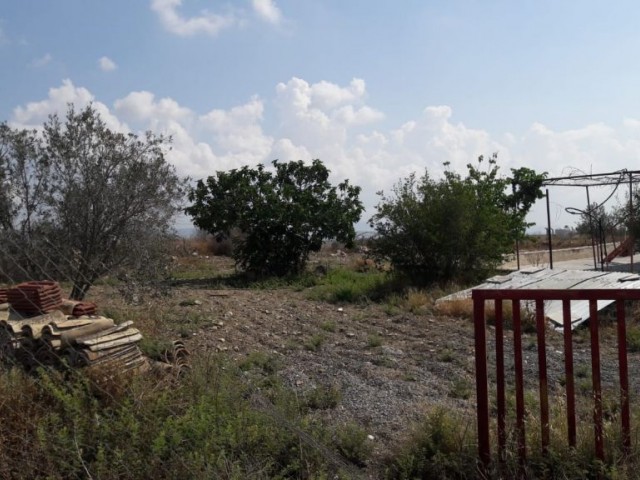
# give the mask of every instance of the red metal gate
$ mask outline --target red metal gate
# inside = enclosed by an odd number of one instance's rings
[[[506,425],[505,371],[503,301],[512,301],[513,341],[516,411],[516,436],[517,452],[522,464],[526,459],[524,384],[522,340],[521,301],[535,302],[537,340],[541,446],[543,452],[549,448],[550,434],[544,304],[545,300],[560,300],[563,306],[563,323],[567,429],[567,441],[570,446],[576,447],[576,422],[573,350],[571,323],[571,300],[585,300],[589,302],[590,349],[593,392],[593,418],[595,438],[595,455],[599,460],[604,460],[603,417],[600,358],[599,326],[597,306],[597,300],[614,300],[616,305],[618,369],[619,376],[622,448],[627,451],[630,446],[630,420],[625,311],[624,300],[640,300],[640,289],[531,290],[509,290],[477,289],[472,292],[474,310],[478,443],[480,460],[486,467],[491,461],[486,321],[485,316],[485,302],[492,299],[495,303],[496,405],[497,421],[498,459],[504,458],[507,436]]]

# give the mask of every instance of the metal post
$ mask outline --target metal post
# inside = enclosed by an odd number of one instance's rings
[[[567,399],[567,412],[568,440],[571,447],[576,447],[576,434],[577,430],[576,425],[575,402],[575,389],[573,367],[573,351],[570,306],[570,300],[562,299],[563,309],[563,325],[565,362],[566,395]]]
[[[485,303],[485,298],[472,291],[474,316],[475,355],[476,367],[476,389],[477,411],[478,445],[480,459],[485,469],[487,468],[490,462],[489,408],[488,389],[487,352],[486,340]]]
[[[549,191],[550,190],[546,189],[546,196],[547,218],[547,233],[548,237],[549,255],[549,259],[550,269],[553,269],[553,264],[552,241],[551,229],[550,214]]]
[[[630,216],[629,229],[629,235],[633,235],[632,234],[631,228],[633,224],[633,191],[632,174],[633,173],[629,172],[629,212]],[[630,248],[630,272],[633,273],[634,269],[634,257],[635,239],[633,244]]]
[[[590,299],[589,302],[590,315],[589,320],[591,347],[592,381],[594,408],[593,412],[595,445],[595,454],[596,458],[602,461],[604,460],[603,411],[601,381],[600,356],[599,333],[599,321],[597,311],[597,299]]]
[[[544,301],[541,299],[536,299],[535,303],[536,307],[536,323],[538,346],[538,361],[539,383],[540,416],[541,422],[541,444],[543,453],[547,453],[550,441],[549,409],[548,392],[547,366],[546,353],[545,327],[544,306]]]
[[[519,271],[521,267],[520,264],[520,259],[519,238],[517,232],[516,234],[516,238],[515,242],[516,250],[517,270]],[[512,192],[515,198],[515,185],[516,184],[512,183]],[[514,214],[517,213],[517,206],[514,206]]]
[[[587,211],[589,224],[589,228],[591,240],[593,254],[594,270],[597,270],[596,251],[595,246],[593,226],[591,212],[590,208],[591,206],[589,192],[589,188],[590,187],[586,186],[587,204]]]

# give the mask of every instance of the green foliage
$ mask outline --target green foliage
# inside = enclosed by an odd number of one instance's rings
[[[171,232],[172,220],[182,199],[184,184],[164,155],[170,139],[148,133],[142,137],[111,131],[94,107],[90,105],[78,112],[71,104],[63,121],[54,114],[45,122],[41,131],[12,129],[5,124],[0,125],[0,231],[3,247],[14,264],[0,265],[2,273],[11,277],[8,281],[17,281],[22,277],[68,279],[73,281],[72,298],[81,299],[98,278],[108,273],[121,274],[133,285],[140,285],[149,279],[164,276],[167,255],[164,249]]]
[[[320,349],[325,340],[325,336],[321,334],[315,334],[307,339],[304,344],[305,349],[307,350],[316,352]]]
[[[336,407],[342,398],[342,394],[338,387],[334,385],[328,386],[321,385],[312,389],[305,393],[304,398],[305,403],[310,409],[321,410],[332,409]]]
[[[448,410],[438,409],[427,414],[423,421],[415,427],[406,440],[388,459],[386,475],[389,479],[406,480],[418,478],[433,478],[454,479],[477,478],[476,461],[475,433],[469,425],[470,421],[459,418]]]
[[[376,333],[373,333],[368,335],[367,342],[367,346],[370,348],[375,348],[381,346],[383,342],[382,337]]]
[[[359,220],[363,207],[358,198],[360,188],[349,184],[347,179],[336,187],[329,183],[329,171],[320,160],[314,160],[311,165],[305,165],[302,161],[285,163],[273,162],[274,172],[269,171],[261,164],[254,169],[246,167],[216,174],[198,182],[196,187],[190,192],[189,199],[193,204],[185,210],[193,219],[196,226],[217,236],[228,237],[233,229],[237,229],[242,233],[232,253],[238,266],[259,276],[270,275],[282,276],[302,271],[311,252],[320,250],[324,239],[333,238],[348,245],[353,243],[355,236],[354,223]]]
[[[626,337],[628,351],[633,353],[640,352],[640,326],[635,325],[631,325],[627,328]]]
[[[98,478],[103,479],[175,478],[200,479],[334,478],[336,470],[328,465],[326,450],[336,456],[340,447],[331,443],[329,430],[308,421],[305,415],[306,406],[298,407],[292,392],[271,387],[270,401],[250,386],[232,365],[217,358],[195,363],[193,370],[177,384],[160,377],[117,377],[97,384],[95,378],[75,372],[65,376],[43,371],[35,378],[14,370],[0,374],[0,403],[4,405],[0,433],[0,478],[41,479]]]
[[[412,174],[395,186],[391,198],[383,195],[375,213],[369,222],[377,234],[373,246],[376,257],[390,260],[394,268],[408,276],[416,283],[453,280],[472,281],[483,276],[501,262],[504,254],[511,251],[514,240],[522,237],[527,226],[525,216],[535,200],[541,197],[540,185],[545,177],[525,168],[512,171],[512,179],[498,176],[497,155],[485,160],[481,155],[476,166],[469,164],[466,178],[447,169],[443,179],[436,181],[427,173],[419,180]]]
[[[452,398],[467,400],[472,396],[473,392],[473,385],[469,380],[464,377],[457,377],[453,380],[451,388],[448,395]]]
[[[371,454],[372,447],[369,442],[367,432],[361,427],[354,423],[347,423],[339,428],[336,432],[335,438],[335,442],[343,456],[349,460],[360,466],[364,465],[366,461]]]
[[[350,303],[361,302],[371,300],[375,301],[380,299],[396,286],[393,285],[394,279],[384,272],[358,272],[342,268],[337,268],[329,271],[327,275],[317,280],[318,285],[312,288],[309,293],[309,297],[313,299],[326,301],[334,303]]]

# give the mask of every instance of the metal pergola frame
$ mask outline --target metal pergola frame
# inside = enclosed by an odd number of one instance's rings
[[[631,216],[634,210],[633,201],[633,185],[640,182],[640,170],[631,170],[623,169],[618,171],[594,174],[580,174],[549,178],[545,179],[541,186],[546,187],[558,186],[569,187],[584,187],[586,191],[587,203],[588,209],[591,204],[589,192],[589,187],[606,186],[617,186],[628,182],[629,188],[629,211]],[[549,199],[549,188],[545,188],[545,192],[547,213],[547,230],[549,254],[549,264],[551,269],[553,269],[553,252],[551,232],[550,206]],[[592,244],[594,264],[594,269],[598,269],[596,257],[595,242],[592,232]],[[634,271],[633,249],[630,256],[630,272]],[[519,247],[517,243],[516,248],[517,252],[517,263],[518,271],[520,268]],[[601,267],[604,271],[604,264],[600,258]]]

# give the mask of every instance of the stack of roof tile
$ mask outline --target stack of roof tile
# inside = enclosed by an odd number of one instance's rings
[[[0,360],[19,364],[28,369],[44,365],[60,367],[66,365],[95,369],[108,377],[115,373],[132,371],[139,372],[147,370],[150,366],[148,359],[141,352],[138,345],[142,336],[129,320],[118,325],[110,318],[95,315],[96,304],[62,299],[59,285],[54,282],[43,281],[23,283],[7,290],[8,303],[0,303]],[[189,354],[183,343],[175,341],[163,357],[165,367],[179,373],[188,368],[187,358]]]
[[[0,304],[3,304],[8,302],[8,289],[6,288],[0,288]]]
[[[60,309],[67,315],[76,317],[96,315],[97,311],[97,305],[91,302],[77,301],[72,300],[68,299],[63,299]]]
[[[62,304],[62,293],[58,283],[51,281],[32,281],[23,283],[9,289],[7,297],[12,308],[17,311],[29,315],[38,315],[48,313],[60,308]]]
[[[142,337],[138,330],[132,327],[133,322],[127,321],[119,325],[104,329],[96,333],[81,336],[75,339],[75,346],[72,361],[75,365],[99,368],[113,368],[117,366],[119,371],[124,372],[136,369],[147,369],[148,363],[137,346]]]
[[[95,303],[85,302],[80,302],[73,308],[72,315],[78,317],[82,316],[95,315],[97,311],[97,306]]]

